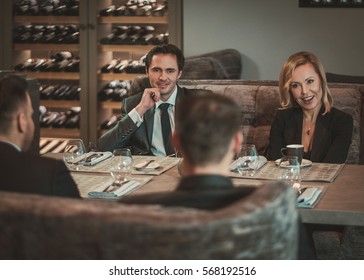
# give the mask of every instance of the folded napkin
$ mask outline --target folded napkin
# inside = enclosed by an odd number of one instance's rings
[[[306,207],[306,208],[314,206],[314,205],[317,201],[318,198],[322,191],[320,188],[319,188],[312,187],[308,188],[301,194],[297,197],[297,206],[300,207]]]
[[[112,153],[110,152],[90,152],[86,154],[84,165],[87,166],[93,166],[100,162],[101,162],[108,158],[112,156]]]
[[[135,190],[141,186],[140,182],[134,181],[128,181],[130,182],[124,184],[112,192],[104,192],[105,188],[104,186],[100,187],[94,191],[92,191],[88,193],[88,197],[93,198],[107,198],[116,199],[126,195],[127,194]]]
[[[231,171],[237,171],[237,167],[238,165],[243,163],[249,160],[249,158],[244,156],[237,159],[231,163],[230,168]],[[259,156],[257,164],[257,169],[255,170],[259,170],[262,167],[267,163],[267,158],[263,156]]]

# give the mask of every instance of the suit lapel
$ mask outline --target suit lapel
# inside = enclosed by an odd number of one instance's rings
[[[156,106],[153,107],[145,112],[144,120],[146,132],[147,139],[148,141],[149,147],[151,147],[153,130],[154,124],[154,115],[156,108]]]
[[[321,152],[325,150],[322,146],[327,144],[328,128],[327,130],[328,123],[328,119],[327,117],[322,115],[322,111],[321,110],[317,117],[315,130],[312,148],[311,155],[311,160],[314,161],[320,161],[321,159]]]

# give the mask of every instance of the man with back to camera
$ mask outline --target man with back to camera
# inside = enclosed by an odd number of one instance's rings
[[[45,158],[26,152],[29,148],[33,140],[34,134],[33,110],[31,100],[28,91],[26,80],[16,75],[8,75],[0,78],[0,152],[3,160],[0,161],[0,177],[1,179],[0,190],[3,191],[38,194],[54,196],[71,197],[79,198],[80,196],[78,189],[67,168],[62,161],[49,158]]]
[[[176,128],[173,135],[173,142],[178,151],[180,151],[183,157],[182,171],[183,175],[175,191],[128,196],[121,199],[120,203],[131,204],[156,204],[168,207],[179,206],[207,210],[213,210],[224,207],[253,193],[256,188],[247,186],[241,187],[235,187],[227,174],[230,170],[230,166],[236,154],[240,151],[243,137],[240,127],[241,123],[241,114],[239,106],[230,98],[217,94],[200,95],[196,93],[180,100],[177,107],[175,117]],[[307,236],[307,230],[303,224],[299,222],[299,246],[298,259],[315,259],[313,239]]]
[[[233,158],[240,149],[243,138],[240,128],[241,120],[240,108],[232,99],[218,94],[195,94],[181,99],[178,103],[175,115],[175,130],[173,136],[173,143],[183,156],[183,176],[175,192],[166,192],[154,194],[130,196],[121,199],[122,203],[160,204],[166,206],[179,206],[210,210],[223,207],[252,193],[255,189],[254,187],[235,188],[232,181],[227,175]]]
[[[98,149],[104,151],[104,150],[111,151],[116,148],[131,147],[132,154],[147,154],[159,156],[164,156],[174,154],[175,150],[171,142],[170,131],[174,131],[174,115],[176,102],[181,98],[193,92],[193,90],[182,88],[177,85],[177,80],[181,77],[185,59],[180,49],[171,44],[164,44],[153,48],[146,56],[146,72],[148,76],[151,87],[143,89],[144,91],[124,99],[121,110],[123,115],[117,125],[100,137],[98,144]],[[163,138],[162,126],[163,114],[163,107],[167,110],[169,118],[170,129],[167,136]]]

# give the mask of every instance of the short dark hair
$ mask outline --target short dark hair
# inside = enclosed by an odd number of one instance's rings
[[[0,133],[8,133],[11,127],[11,123],[15,113],[20,107],[25,105],[27,101],[26,97],[27,91],[27,83],[25,79],[17,75],[7,75],[0,78]]]
[[[223,158],[227,151],[230,143],[235,133],[240,129],[241,123],[241,112],[239,107],[231,98],[214,93],[208,94],[195,94],[183,97],[179,100],[176,106],[175,119],[175,132],[179,138],[181,147],[183,151],[183,157],[187,159],[192,164],[202,166],[211,163],[217,163]]]
[[[149,69],[153,56],[159,54],[171,54],[175,55],[177,59],[178,69],[181,72],[183,68],[185,63],[185,59],[183,54],[181,50],[176,46],[172,44],[163,44],[161,45],[156,46],[151,50],[149,51],[146,57],[145,61],[146,69]]]

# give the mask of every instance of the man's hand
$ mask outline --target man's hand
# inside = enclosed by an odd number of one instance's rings
[[[156,102],[158,102],[160,98],[160,93],[158,89],[154,88],[146,88],[144,91],[143,95],[140,102],[135,108],[139,115],[142,116],[143,116],[146,111],[154,106]]]

